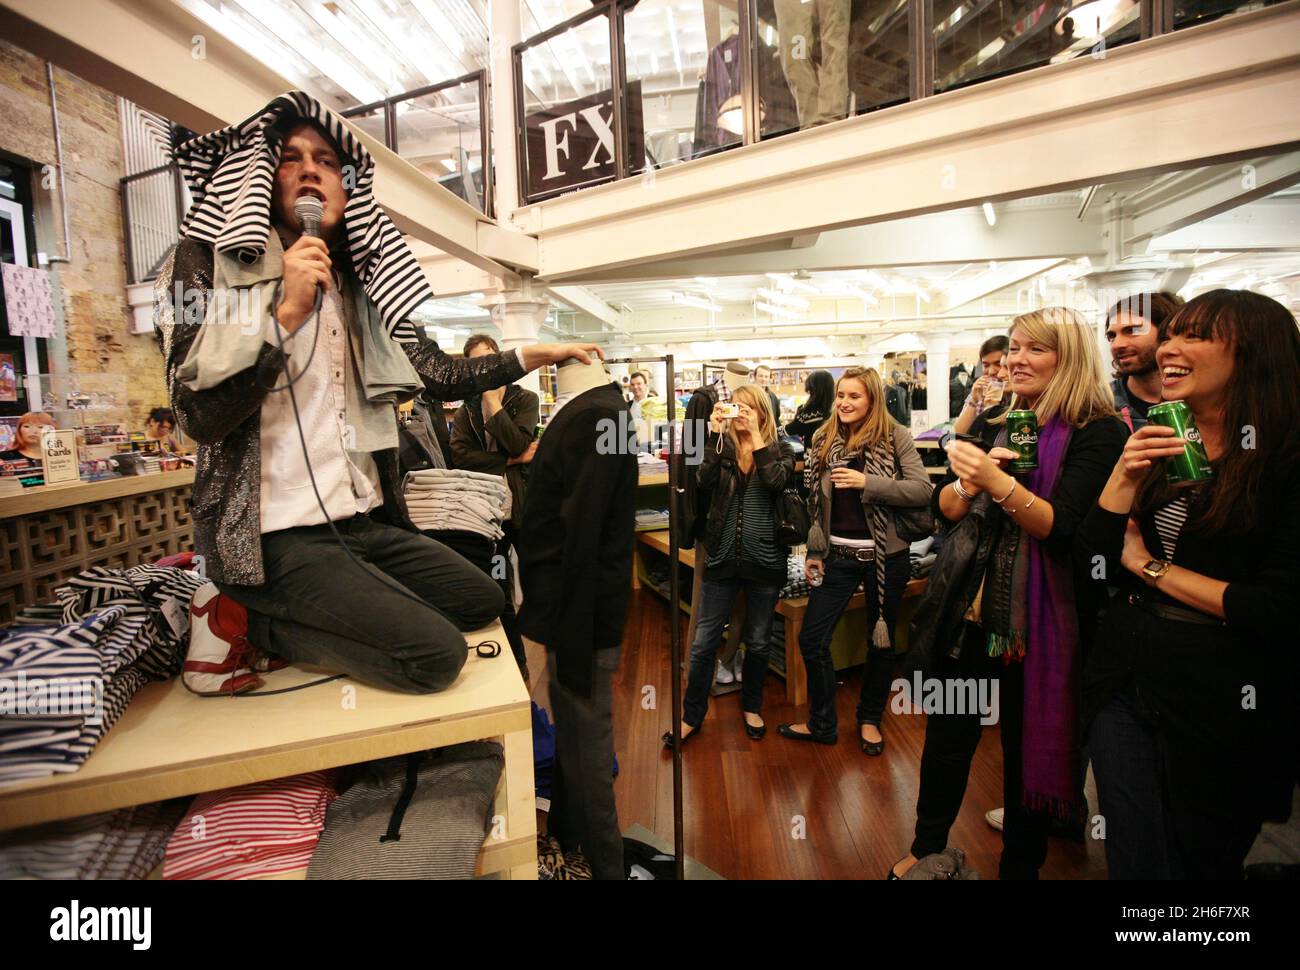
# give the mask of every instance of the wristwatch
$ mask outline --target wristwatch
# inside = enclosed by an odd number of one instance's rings
[[[1149,586],[1155,587],[1159,579],[1163,577],[1171,567],[1171,563],[1165,560],[1153,559],[1145,564],[1142,568],[1142,572]]]

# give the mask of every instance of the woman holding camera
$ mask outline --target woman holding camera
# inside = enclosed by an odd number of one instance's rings
[[[1072,555],[1078,527],[1098,498],[1128,433],[1115,411],[1092,328],[1073,311],[1056,308],[1022,314],[1012,322],[1008,352],[1012,410],[995,418],[976,417],[969,434],[949,446],[950,474],[935,494],[934,510],[948,529],[914,628],[911,650],[927,678],[974,685],[980,697],[996,702],[997,716],[965,704],[928,715],[918,798],[915,837],[910,854],[890,869],[889,878],[901,878],[920,858],[943,850],[963,800],[971,763],[984,723],[990,716],[1000,717],[1005,808],[1000,878],[1035,879],[1046,857],[1050,817],[1068,818],[1080,802],[1079,672],[1082,656],[1106,591],[1093,589]],[[1028,445],[1011,442],[1012,411],[1033,411],[1037,426],[1035,467],[1017,472],[1007,467]]]
[[[767,733],[761,714],[769,641],[775,606],[786,577],[787,551],[777,537],[776,503],[793,476],[793,455],[789,445],[778,440],[776,422],[765,390],[747,383],[733,391],[731,404],[719,402],[713,406],[704,456],[697,473],[700,489],[712,491],[702,549],[697,545],[696,569],[704,568],[680,732],[683,745],[701,728],[707,709],[715,658],[736,596],[744,593],[746,606],[743,639],[746,646],[742,676],[742,702],[746,734],[754,741]],[[661,739],[667,748],[674,744],[671,730]]]
[[[839,619],[860,585],[865,587],[869,644],[857,712],[860,746],[867,755],[879,755],[885,746],[880,727],[893,670],[893,630],[902,596],[910,575],[909,543],[899,537],[892,508],[926,506],[933,488],[909,432],[894,421],[886,409],[883,384],[875,369],[849,368],[837,382],[832,415],[815,435],[804,460],[810,524],[805,573],[812,587],[799,643],[808,676],[809,716],[807,723],[779,725],[778,731],[785,739],[836,743],[835,672],[830,646]]]
[[[1202,480],[1171,483],[1169,464],[1183,454],[1188,440],[1156,422],[1135,431],[1080,532],[1080,550],[1090,563],[1105,563],[1096,582],[1119,583],[1120,593],[1108,611],[1084,676],[1084,709],[1102,816],[1107,824],[1105,847],[1111,879],[1241,879],[1243,861],[1264,821],[1287,818],[1297,766],[1297,658],[1294,611],[1300,599],[1300,414],[1295,395],[1300,382],[1300,340],[1295,319],[1284,306],[1258,293],[1220,289],[1193,298],[1160,327],[1157,356],[1163,398],[1184,402],[1210,464],[1209,476],[1173,466],[1173,477]]]

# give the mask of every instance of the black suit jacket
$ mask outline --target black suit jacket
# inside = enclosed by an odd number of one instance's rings
[[[590,389],[568,402],[546,428],[532,463],[519,545],[521,583],[525,600],[518,618],[524,635],[547,646],[561,683],[584,696],[591,696],[593,651],[620,646],[629,594],[632,564],[638,472],[635,450],[626,446],[630,423],[626,404],[615,384]]]

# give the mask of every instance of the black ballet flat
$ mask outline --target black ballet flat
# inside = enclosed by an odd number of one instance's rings
[[[784,738],[797,741],[814,742],[826,745],[836,745],[836,736],[821,736],[808,733],[794,732],[791,724],[780,724],[777,729],[778,734]]]
[[[767,730],[766,724],[756,727],[751,726],[742,714],[742,720],[747,736],[752,740],[760,740],[765,737]]]
[[[664,748],[672,750],[674,746],[674,739],[673,732],[667,731],[662,736],[661,740]],[[681,745],[684,748],[686,744],[700,732],[701,727],[697,727],[692,729],[691,733],[682,738]]]
[[[861,737],[860,726],[859,727],[859,740],[861,749],[863,753],[869,756],[878,756],[883,753],[884,745],[883,733],[880,742],[871,742]]]

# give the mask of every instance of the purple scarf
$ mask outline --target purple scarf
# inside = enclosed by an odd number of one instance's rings
[[[1024,666],[1023,742],[1023,805],[1034,810],[1044,810],[1065,818],[1078,802],[1080,745],[1078,711],[1079,673],[1079,637],[1070,555],[1050,553],[1044,544],[1021,530],[1015,573],[1024,573],[1023,611],[1014,608],[1014,615],[1023,617],[1023,650],[1004,651],[1003,662],[1021,661]],[[1024,478],[1022,484],[1042,501],[1049,500],[1059,478],[1073,428],[1055,416],[1039,430],[1038,467]],[[1021,629],[1012,629],[1012,641],[1020,639]],[[1021,589],[1013,589],[1013,597],[1020,598]]]

